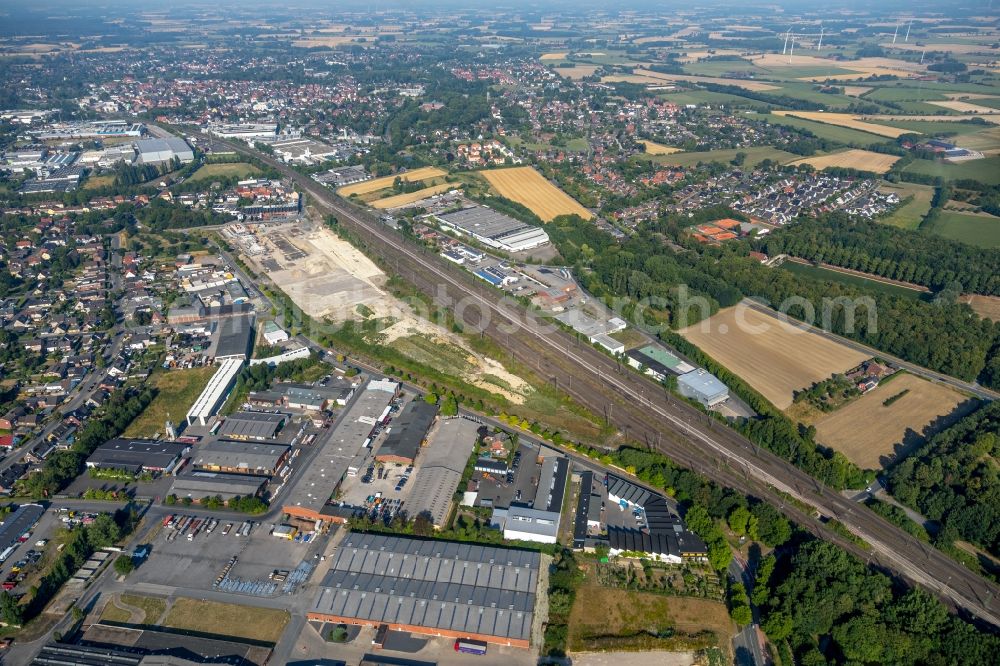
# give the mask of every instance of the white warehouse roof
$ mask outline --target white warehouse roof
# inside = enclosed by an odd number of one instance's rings
[[[187,414],[187,419],[189,424],[199,423],[205,425],[209,419],[219,407],[235,381],[237,375],[240,371],[244,361],[239,358],[229,358],[223,361]]]

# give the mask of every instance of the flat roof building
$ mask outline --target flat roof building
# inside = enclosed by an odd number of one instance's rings
[[[188,163],[194,160],[194,154],[192,149],[182,138],[173,136],[165,138],[159,138],[141,139],[135,143],[139,154],[139,162],[143,164],[157,164],[170,161],[176,158],[182,163]]]
[[[379,448],[375,459],[382,462],[395,462],[403,464],[413,464],[438,410],[437,405],[432,405],[421,399],[415,399],[405,407],[399,417],[394,420],[391,431]]]
[[[488,246],[512,253],[531,249],[547,244],[549,239],[545,231],[538,227],[532,226],[484,206],[474,206],[453,212],[434,216],[443,226],[461,235],[467,235]]]
[[[222,405],[236,381],[238,375],[243,365],[243,360],[238,358],[231,358],[223,361],[193,405],[189,410],[186,417],[189,425],[207,425],[209,420]]]
[[[17,543],[18,538],[27,532],[35,525],[45,512],[45,508],[38,504],[30,503],[20,505],[13,513],[5,518],[0,528],[0,551],[5,550]]]
[[[331,557],[330,570],[323,579],[308,614],[310,620],[377,626],[384,623],[393,629],[454,638],[471,638],[498,644],[528,648],[530,643],[541,560],[540,553],[483,545],[350,532]]]
[[[713,407],[726,401],[729,397],[729,388],[714,376],[703,369],[699,369],[682,375],[678,379],[678,390],[684,396],[698,401],[707,407]]]
[[[277,434],[287,421],[289,414],[265,412],[237,412],[226,417],[218,433],[222,437],[235,440],[245,440],[264,441],[274,439]]]
[[[274,476],[290,456],[291,446],[272,443],[245,442],[225,440],[214,440],[204,444],[197,446],[191,457],[191,464],[195,470],[262,476]]]
[[[479,435],[480,424],[464,418],[440,419],[429,436],[427,445],[422,453],[420,465],[416,472],[406,505],[411,515],[427,513],[436,529],[444,526],[451,511],[452,503],[466,465]]]
[[[495,508],[492,515],[492,524],[503,531],[504,539],[536,542],[553,544],[557,542],[560,518],[559,512],[541,510],[520,506],[513,505],[506,509]]]
[[[116,438],[108,441],[98,447],[88,458],[86,462],[87,467],[101,469],[119,469],[135,474],[145,471],[168,473],[172,472],[180,458],[189,450],[190,446],[184,443],[162,440]]]
[[[263,476],[196,471],[176,476],[169,492],[179,498],[189,497],[195,500],[208,496],[220,496],[225,502],[235,497],[257,496],[262,492],[267,482],[267,478]]]
[[[219,319],[215,332],[215,345],[214,360],[219,361],[234,358],[245,360],[250,357],[251,348],[255,331],[253,314],[245,314]]]
[[[684,374],[693,371],[695,367],[663,349],[652,345],[649,345],[640,349],[629,350],[626,354],[628,364],[634,368],[642,370],[648,375],[661,382],[665,380],[667,376]]]

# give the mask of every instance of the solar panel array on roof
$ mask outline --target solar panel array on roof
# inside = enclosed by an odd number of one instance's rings
[[[636,485],[620,477],[608,473],[608,494],[611,501],[617,502],[620,498],[633,505],[643,506],[649,500],[651,493],[647,490]]]
[[[407,538],[388,535],[352,533],[347,535],[338,549],[311,610],[315,614],[357,619],[377,623],[395,624],[525,641],[530,637],[540,562],[539,553],[483,545]]]

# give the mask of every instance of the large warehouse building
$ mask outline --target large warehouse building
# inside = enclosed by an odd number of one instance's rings
[[[191,447],[185,443],[161,440],[116,438],[108,441],[101,445],[88,457],[86,464],[88,468],[123,470],[130,473],[137,474],[144,471],[168,473],[172,472],[180,459]]]
[[[215,440],[197,447],[192,457],[192,465],[195,470],[213,472],[220,472],[259,476],[273,476],[286,463],[292,448],[283,444],[219,440]]]
[[[366,533],[349,533],[333,555],[329,571],[323,580],[308,615],[310,620],[361,625],[387,625],[392,629],[457,638],[471,638],[499,644],[527,648],[530,642],[541,558],[539,553],[498,547]]]
[[[194,160],[194,154],[192,148],[180,137],[168,137],[166,138],[157,138],[143,139],[136,142],[136,147],[139,154],[139,162],[143,164],[158,164],[171,161],[176,157],[183,163],[188,163]]]
[[[523,223],[513,218],[483,206],[474,206],[450,213],[435,216],[439,223],[458,234],[470,236],[484,245],[512,253],[531,249],[547,244],[549,239],[546,233],[540,228]]]
[[[222,405],[236,381],[238,375],[244,363],[241,358],[231,358],[223,361],[193,405],[189,410],[186,417],[189,425],[207,425],[209,420]]]

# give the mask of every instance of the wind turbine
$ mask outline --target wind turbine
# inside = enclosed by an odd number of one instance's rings
[[[823,37],[825,32],[825,27],[821,27],[821,33],[817,47],[817,51],[821,50],[822,46]]]
[[[911,19],[908,24],[904,39],[904,43],[908,41],[908,37],[910,33],[910,30],[912,26],[912,19]]]
[[[895,29],[892,44],[895,45],[897,39],[898,33],[899,24],[897,22]]]
[[[791,38],[791,43],[789,53],[789,63],[791,63],[793,54],[794,53],[795,37],[793,34]]]
[[[786,32],[782,54],[783,55],[785,55],[787,50],[790,31],[791,27],[789,27],[789,28]]]

